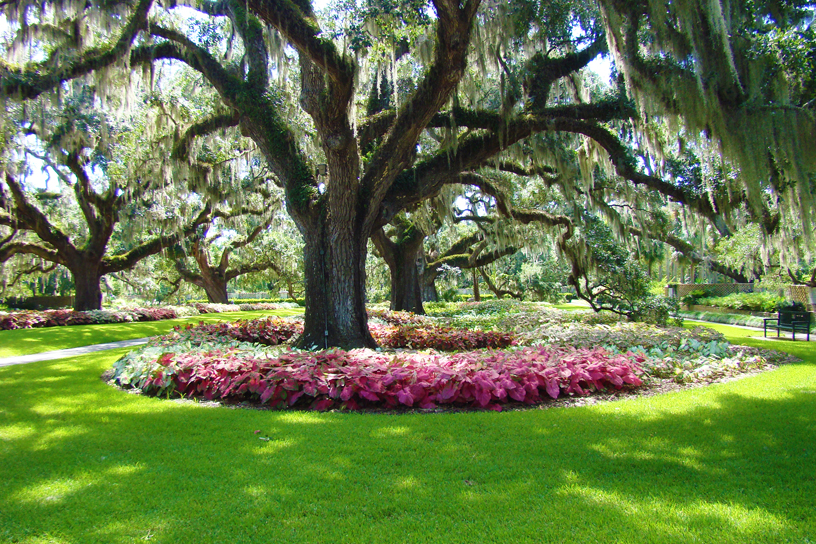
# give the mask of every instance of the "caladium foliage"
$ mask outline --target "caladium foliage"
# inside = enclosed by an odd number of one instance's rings
[[[369,327],[374,338],[383,348],[432,349],[443,351],[462,351],[487,348],[496,349],[508,347],[514,343],[514,334],[496,331],[463,330],[440,326],[428,323],[415,323],[399,325],[380,325],[372,323]],[[177,334],[190,338],[205,339],[209,336],[267,345],[278,345],[291,340],[303,332],[302,322],[297,320],[276,318],[250,320],[240,320],[233,323],[201,324],[176,330]]]
[[[114,378],[120,385],[137,387],[148,393],[161,394],[175,391],[183,395],[230,401],[251,400],[279,408],[299,406],[322,410],[338,407],[353,409],[368,406],[433,408],[438,405],[458,405],[497,409],[511,401],[533,404],[564,395],[584,395],[595,390],[641,385],[639,355],[611,355],[602,348],[582,349],[560,347],[528,348],[512,351],[472,351],[449,354],[430,353],[390,354],[369,350],[309,352],[285,351],[267,357],[262,350],[249,351],[244,344],[216,350],[211,344],[191,348],[187,344],[175,352],[165,345],[157,358],[155,345],[148,346],[146,356],[141,358],[134,351],[116,364]]]

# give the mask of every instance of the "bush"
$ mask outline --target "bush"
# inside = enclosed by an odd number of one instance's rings
[[[650,295],[638,300],[632,305],[631,312],[628,317],[632,320],[663,326],[668,325],[670,318],[675,325],[681,326],[683,319],[680,313],[680,309],[678,301],[673,298],[660,295]]]
[[[369,318],[378,319],[388,324],[397,326],[411,324],[419,324],[427,322],[427,318],[408,312],[401,311],[381,310],[369,309],[367,313]]]
[[[514,334],[496,331],[463,330],[431,325],[410,325],[382,327],[374,325],[370,325],[371,332],[377,342],[384,348],[433,349],[443,351],[463,351],[487,348],[492,349],[498,349],[510,346],[514,343]]]
[[[690,292],[682,298],[682,303],[686,305],[697,305],[699,300],[711,296],[711,292],[707,290],[698,289]]]
[[[699,299],[698,304],[730,309],[764,312],[775,312],[792,304],[783,297],[767,292],[756,292],[752,293],[735,293],[721,297],[708,297]]]
[[[588,347],[603,346],[607,349],[618,352],[637,350],[648,350],[656,348],[664,350],[680,347],[684,342],[690,345],[694,343],[705,344],[712,342],[725,342],[724,336],[715,330],[704,327],[689,329],[678,327],[659,327],[650,324],[631,322],[619,322],[611,325],[602,324],[590,325],[583,323],[544,323],[539,327],[523,332],[517,332],[518,342],[523,345],[565,345],[577,347]]]
[[[734,325],[754,327],[759,328],[763,328],[763,317],[738,314],[727,314],[715,312],[686,311],[681,314],[687,319]]]
[[[228,339],[233,339],[240,342],[253,343],[270,346],[278,345],[289,341],[303,332],[302,322],[277,318],[266,318],[268,319],[240,320],[230,323],[217,323],[213,324],[201,323],[184,327],[175,327],[171,337],[175,341],[197,344]]]
[[[488,348],[502,348],[511,345],[515,339],[513,334],[494,331],[482,331],[460,330],[430,324],[392,325],[379,325],[371,323],[369,328],[376,341],[384,348],[433,349],[442,351],[465,350]],[[240,320],[233,323],[199,324],[175,329],[176,337],[195,344],[209,341],[229,339],[266,345],[276,345],[289,341],[303,332],[303,324],[298,320],[270,318],[268,319]]]

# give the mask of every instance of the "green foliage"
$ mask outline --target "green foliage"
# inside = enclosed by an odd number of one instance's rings
[[[671,317],[679,324],[679,305],[675,299],[649,293],[651,288],[647,272],[631,251],[619,243],[613,235],[611,228],[598,217],[585,211],[580,214],[582,220],[581,233],[588,252],[586,257],[588,261],[583,276],[578,280],[584,283],[584,296],[590,298],[597,308],[608,309],[625,316],[632,321],[643,321],[660,325],[666,325]],[[573,246],[572,251],[578,251],[577,247]]]
[[[774,312],[789,307],[791,303],[781,296],[767,292],[754,292],[752,293],[734,293],[721,297],[703,297],[698,299],[698,304],[703,305],[732,309],[751,311],[768,312]]]
[[[727,324],[759,328],[763,328],[763,318],[755,316],[738,314],[729,314],[716,312],[696,311],[683,311],[682,315],[685,319]]]
[[[697,289],[690,292],[682,298],[683,304],[690,305],[697,305],[699,300],[705,298],[710,297],[711,293],[710,291],[701,289]]]
[[[562,260],[551,259],[543,262],[526,262],[522,264],[518,282],[522,291],[533,300],[554,303],[561,302],[563,298],[561,291],[569,271]]]

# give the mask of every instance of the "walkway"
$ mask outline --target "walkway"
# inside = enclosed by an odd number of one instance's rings
[[[64,358],[88,354],[93,352],[140,345],[146,344],[149,338],[135,339],[113,342],[45,352],[21,356],[4,358],[0,358],[0,367]]]

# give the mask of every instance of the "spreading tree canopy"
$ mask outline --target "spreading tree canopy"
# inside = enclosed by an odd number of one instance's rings
[[[308,0],[229,0],[163,4],[144,0],[137,2],[3,2],[4,12],[16,34],[0,70],[0,95],[6,103],[27,104],[47,94],[56,101],[77,80],[93,86],[101,106],[126,85],[149,80],[166,65],[195,73],[200,90],[212,97],[207,118],[190,119],[179,140],[188,144],[222,128],[235,127],[251,142],[285,192],[286,206],[304,239],[306,313],[303,346],[373,346],[365,314],[365,260],[368,238],[402,212],[436,195],[447,185],[470,185],[495,198],[497,207],[506,217],[526,222],[535,220],[552,228],[565,255],[580,262],[588,252],[569,242],[575,231],[573,217],[540,206],[520,211],[513,205],[512,188],[496,183],[495,171],[544,172],[560,181],[578,206],[592,198],[632,202],[643,188],[689,208],[726,235],[744,218],[760,223],[769,244],[797,234],[812,236],[814,201],[814,75],[813,4],[799,0],[743,2],[725,0],[549,2],[481,0],[365,1],[360,4],[337,4],[327,17],[318,17]],[[608,51],[620,76],[610,92],[599,92],[585,66]],[[674,175],[666,165],[689,148],[711,173],[700,180]],[[172,155],[180,165],[193,159],[183,146]]]

